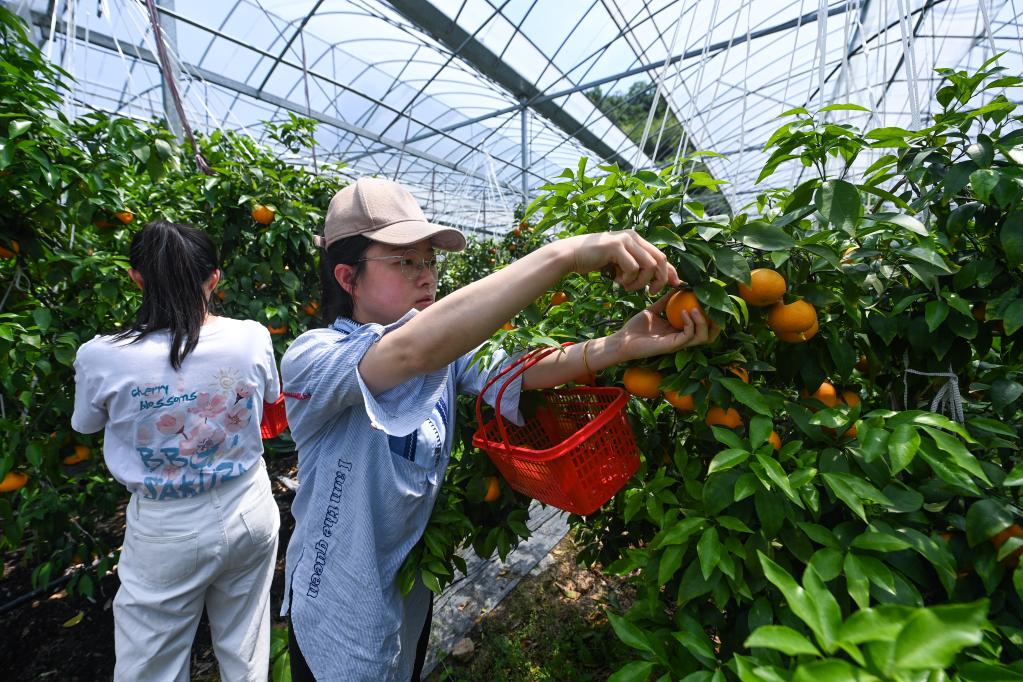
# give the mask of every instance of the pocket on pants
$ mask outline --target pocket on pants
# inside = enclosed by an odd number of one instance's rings
[[[280,520],[279,510],[272,496],[268,494],[259,497],[256,503],[239,513],[252,543],[257,546],[262,546],[267,544],[275,538],[279,530]]]
[[[196,571],[198,556],[198,532],[175,536],[153,536],[129,530],[134,561],[133,572],[140,581],[155,586],[163,587],[181,581]]]

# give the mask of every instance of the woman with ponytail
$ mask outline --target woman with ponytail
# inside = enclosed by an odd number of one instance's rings
[[[72,427],[83,434],[104,430],[104,459],[112,475],[132,493],[126,511],[126,531],[118,567],[121,584],[113,603],[115,630],[115,680],[188,680],[191,645],[204,607],[207,612],[222,680],[267,680],[269,658],[269,590],[275,566],[279,517],[262,457],[260,426],[263,402],[276,400],[281,389],[269,333],[261,324],[212,315],[209,302],[221,275],[216,247],[206,233],[186,225],[157,221],[145,226],[131,241],[129,278],[143,291],[137,318],[116,334],[98,336],[80,347],[75,362],[76,384]]]

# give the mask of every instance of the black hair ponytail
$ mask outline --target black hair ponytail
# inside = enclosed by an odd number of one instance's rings
[[[365,236],[356,235],[336,241],[325,249],[320,248],[321,312],[322,320],[325,326],[332,324],[338,316],[351,318],[354,312],[354,299],[337,281],[334,272],[336,265],[343,264],[355,266],[356,279],[362,273],[364,264],[359,261],[373,242]]]
[[[216,245],[206,233],[192,226],[158,220],[148,224],[133,237],[130,249],[130,265],[143,277],[143,296],[135,324],[114,336],[118,340],[132,339],[132,344],[152,333],[165,330],[171,335],[169,360],[172,367],[177,371],[186,357],[197,345],[201,328],[209,308],[209,301],[204,290],[205,283],[220,266]]]

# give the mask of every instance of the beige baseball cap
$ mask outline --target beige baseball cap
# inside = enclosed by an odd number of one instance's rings
[[[451,251],[459,251],[465,248],[466,242],[464,235],[457,229],[428,222],[418,203],[409,191],[396,182],[382,178],[361,177],[335,194],[329,205],[325,220],[323,241],[325,248],[338,240],[357,235],[362,235],[378,242],[391,245],[408,245],[430,238],[435,248]]]

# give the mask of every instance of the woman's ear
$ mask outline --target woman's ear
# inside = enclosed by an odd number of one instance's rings
[[[206,281],[206,285],[209,289],[210,293],[216,288],[220,280],[222,275],[222,271],[218,268],[213,271],[210,276]]]
[[[334,270],[334,276],[339,285],[350,295],[353,295],[356,284],[356,266],[348,264],[336,264]]]
[[[128,273],[129,277],[135,284],[140,290],[144,290],[144,281],[141,273],[137,270],[133,268],[129,268]]]

